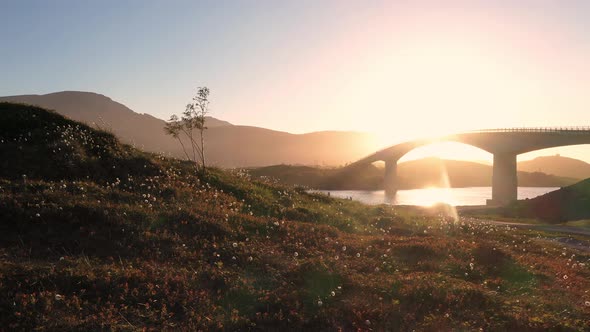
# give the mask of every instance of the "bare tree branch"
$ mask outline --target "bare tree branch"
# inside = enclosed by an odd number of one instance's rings
[[[209,96],[210,90],[206,87],[199,87],[196,94],[192,99],[192,103],[187,104],[180,118],[176,115],[171,116],[165,127],[166,133],[178,140],[188,160],[192,161],[196,164],[197,168],[201,168],[203,172],[206,170],[205,147],[204,131],[208,128],[205,125],[205,119],[209,111]],[[181,134],[186,137],[190,143],[193,157],[190,157],[184,144],[182,141]],[[194,135],[194,130],[198,130],[198,141]]]

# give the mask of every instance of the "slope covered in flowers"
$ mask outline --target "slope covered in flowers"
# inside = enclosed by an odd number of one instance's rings
[[[213,169],[205,176],[196,175],[191,164],[144,153],[118,143],[112,135],[95,130],[35,107],[0,103],[0,330],[97,330],[101,329],[236,330],[260,329],[333,330],[541,330],[549,328],[573,331],[587,329],[590,321],[590,254],[559,243],[547,235],[468,220],[455,221],[435,214],[425,214],[388,206],[369,207],[353,201],[338,200],[269,182],[253,181],[246,173]]]

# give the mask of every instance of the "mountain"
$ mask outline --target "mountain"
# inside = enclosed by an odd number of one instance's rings
[[[327,131],[304,134],[293,134],[256,127],[235,125],[208,116],[207,123],[209,129],[205,131],[206,141],[206,157],[210,164],[225,167],[241,167],[271,165],[284,163],[293,164],[316,164],[339,165],[355,160],[369,153],[375,145],[374,137],[364,133]],[[105,96],[89,92],[65,91],[43,95],[27,95],[0,97],[0,101],[7,101],[35,105],[54,110],[63,115],[86,124],[112,132],[124,142],[147,151],[183,158],[184,154],[178,142],[164,133],[165,121],[146,114],[140,114]]]
[[[492,186],[492,182],[493,166],[474,162],[454,160],[445,160],[438,158],[425,158],[423,159],[403,162],[398,165],[398,175],[402,186],[415,188],[433,186],[438,187],[442,187],[446,186],[447,179],[452,187]],[[559,187],[574,184],[579,179],[552,175],[545,172],[531,171],[517,171],[518,185],[528,187]]]
[[[398,176],[402,187],[420,188],[433,186],[436,187],[445,187],[447,181],[454,187],[485,186],[491,185],[492,167],[487,165],[474,162],[453,160],[445,160],[438,158],[424,158],[420,159],[399,163],[398,168]]]
[[[442,160],[438,158],[426,158],[398,163],[398,185],[400,189],[409,189],[431,187],[466,187],[491,186],[492,180],[492,166],[473,162],[452,160]],[[319,168],[304,166],[277,165],[249,170],[253,176],[274,178],[286,184],[307,186],[318,189],[335,190],[373,190],[382,189],[384,172],[383,168],[373,165],[361,169],[337,168]],[[519,186],[544,187],[559,187],[576,183],[576,179],[555,176],[537,172],[525,172],[519,171],[517,175]]]
[[[499,209],[504,216],[522,218],[534,218],[554,223],[577,220],[590,219],[590,178],[575,184],[546,194],[532,199],[518,201],[504,208]]]
[[[58,113],[76,121],[98,126],[104,129],[115,129],[126,128],[127,126],[138,122],[149,128],[153,128],[161,125],[162,120],[147,114],[136,113],[124,105],[113,100],[106,96],[97,93],[76,91],[65,91],[41,95],[24,95],[0,97],[0,101],[6,101],[40,106],[44,108],[56,110]],[[231,123],[210,117],[206,117],[206,124],[208,127],[231,126]]]
[[[519,170],[530,172],[541,172],[554,175],[579,179],[583,179],[590,178],[590,164],[583,161],[558,155],[553,156],[548,156],[538,157],[532,160],[519,162],[517,166]]]

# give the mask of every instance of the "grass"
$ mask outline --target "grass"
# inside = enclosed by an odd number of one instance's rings
[[[464,219],[456,221],[439,214],[388,206],[366,206],[357,202],[335,199],[267,181],[252,180],[245,172],[211,169],[207,175],[197,175],[192,164],[141,152],[118,143],[115,138],[36,107],[0,104],[0,246],[0,330],[221,330],[277,329],[302,330],[545,330],[587,330],[590,314],[590,255],[543,239],[536,233]]]

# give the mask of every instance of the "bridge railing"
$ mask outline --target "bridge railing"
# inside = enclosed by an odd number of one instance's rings
[[[469,133],[530,133],[528,132],[537,133],[590,133],[590,126],[570,126],[566,127],[530,127],[510,128],[506,128],[486,129],[469,131]]]

